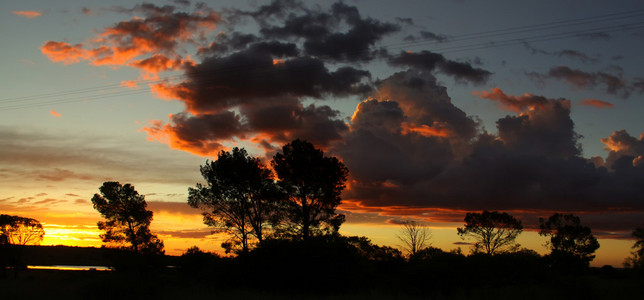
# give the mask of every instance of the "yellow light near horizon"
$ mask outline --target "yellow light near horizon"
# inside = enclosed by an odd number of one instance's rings
[[[71,246],[94,247],[100,247],[102,244],[100,237],[101,231],[95,226],[92,228],[80,228],[70,227],[63,225],[51,224],[47,224],[43,226],[45,230],[45,235],[41,245],[62,245]]]

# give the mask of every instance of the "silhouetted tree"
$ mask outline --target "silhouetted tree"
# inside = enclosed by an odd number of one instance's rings
[[[403,223],[400,231],[397,237],[403,244],[403,248],[409,253],[410,257],[414,256],[419,251],[430,245],[431,233],[427,228],[427,227],[414,221],[407,220]]]
[[[312,235],[337,232],[344,221],[344,215],[335,213],[335,209],[341,202],[340,194],[344,188],[348,173],[348,169],[335,157],[324,156],[324,152],[315,148],[313,144],[298,139],[282,147],[282,152],[275,155],[271,163],[279,179],[279,184],[288,196],[287,214],[290,220],[290,232],[306,240]]]
[[[636,228],[632,233],[632,235],[636,240],[632,248],[635,250],[631,252],[631,256],[626,259],[623,265],[628,268],[644,269],[644,227]]]
[[[481,213],[467,213],[465,219],[465,227],[457,229],[460,236],[465,240],[465,236],[471,236],[476,240],[475,245],[475,251],[479,251],[482,249],[488,254],[494,254],[504,248],[513,248],[518,249],[519,245],[515,243],[516,237],[521,233],[523,228],[521,221],[516,219],[507,213],[501,213],[494,211],[490,213],[486,210]]]
[[[580,218],[571,214],[561,214],[557,213],[545,220],[539,217],[541,230],[539,235],[546,236],[550,236],[550,240],[547,245],[551,248],[551,257],[556,258],[567,259],[564,257],[577,258],[586,265],[596,257],[593,254],[600,246],[596,238],[593,236],[590,228],[581,225]]]
[[[93,207],[108,221],[99,221],[97,224],[99,229],[104,230],[105,234],[101,234],[102,242],[132,250],[135,252],[147,254],[158,254],[163,253],[163,242],[155,235],[151,233],[149,228],[153,215],[152,211],[146,210],[147,204],[143,195],[139,195],[132,185],[128,184],[122,185],[118,182],[104,182],[100,189],[101,195],[95,194],[92,199]],[[121,246],[126,243],[130,246]]]
[[[16,245],[37,245],[43,240],[45,232],[40,222],[35,219],[2,214],[0,217],[0,244],[4,244],[4,243]]]
[[[277,216],[276,204],[279,194],[271,172],[258,158],[249,157],[246,150],[235,147],[231,152],[221,151],[217,159],[201,167],[201,173],[208,185],[197,184],[195,188],[189,188],[188,205],[206,210],[203,214],[205,224],[215,227],[224,228],[233,235],[233,240],[222,245],[228,252],[237,244],[241,246],[243,252],[248,252],[250,247],[249,242],[252,236],[256,238],[261,245],[264,241],[269,223]]]

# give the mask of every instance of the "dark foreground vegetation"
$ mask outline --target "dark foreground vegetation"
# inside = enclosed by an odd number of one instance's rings
[[[216,159],[200,168],[206,183],[189,188],[188,204],[202,210],[204,223],[230,236],[221,246],[235,257],[221,257],[192,247],[180,257],[164,255],[164,244],[150,229],[153,213],[148,209],[144,198],[129,184],[105,181],[91,201],[105,219],[97,224],[106,248],[38,247],[25,245],[42,240],[44,232],[36,220],[16,216],[0,215],[0,299],[203,299],[207,298],[244,299],[334,298],[349,299],[640,299],[644,292],[644,231],[638,229],[632,233],[637,240],[632,255],[626,262],[628,269],[588,268],[599,245],[589,227],[583,225],[579,217],[569,214],[556,213],[548,218],[540,218],[540,234],[549,237],[548,246],[552,252],[543,256],[516,243],[515,239],[523,230],[522,222],[507,213],[491,211],[467,213],[458,234],[472,241],[473,251],[470,255],[428,247],[431,235],[423,225],[411,220],[406,221],[398,238],[404,243],[405,257],[398,249],[372,244],[367,238],[340,236],[339,229],[346,217],[336,212],[349,170],[336,158],[329,157],[306,141],[296,140],[284,146],[271,160],[272,171],[258,158],[251,157],[244,149],[235,148],[230,152],[221,151]],[[25,265],[66,265],[110,266],[114,271],[60,271],[27,269]]]
[[[250,299],[469,299],[637,299],[644,294],[644,273],[639,269],[589,268],[582,264],[561,264],[568,258],[541,256],[529,250],[491,255],[482,253],[466,256],[457,251],[449,252],[430,247],[419,251],[407,259],[396,249],[374,245],[367,238],[326,236],[305,241],[281,240],[268,240],[264,246],[233,258],[223,257],[201,251],[194,247],[181,256],[148,255],[113,249],[61,247],[24,247],[21,259],[27,264],[89,264],[106,263],[115,269],[111,272],[90,271],[21,270],[15,274],[12,270],[5,270],[0,280],[3,299],[193,299],[199,298]]]

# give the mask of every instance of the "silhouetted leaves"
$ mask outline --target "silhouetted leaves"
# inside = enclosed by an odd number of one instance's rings
[[[248,252],[251,246],[251,238],[255,237],[261,245],[268,234],[270,222],[279,217],[278,205],[277,201],[281,196],[272,178],[271,172],[259,159],[248,156],[246,150],[235,147],[231,152],[221,151],[218,155],[217,160],[207,163],[201,167],[201,173],[208,185],[197,184],[195,188],[189,188],[188,204],[193,207],[204,209],[204,221],[207,225],[227,230],[233,238],[221,245],[229,252],[240,247],[242,252]]]
[[[0,245],[4,244],[23,245],[35,245],[40,243],[43,239],[45,233],[43,227],[40,222],[34,219],[30,218],[2,214],[0,217]]]
[[[637,239],[636,240],[632,248],[634,249],[632,252],[630,257],[626,258],[624,265],[626,267],[644,270],[644,226],[636,229],[632,232],[632,236]]]
[[[286,233],[306,239],[314,235],[333,233],[337,233],[340,226],[344,221],[344,215],[335,213],[335,209],[341,202],[340,194],[345,187],[344,183],[347,179],[348,169],[335,157],[324,156],[324,152],[315,148],[313,144],[298,139],[282,147],[282,152],[275,155],[271,163],[279,179],[279,184],[288,196],[289,204],[286,212],[290,222],[286,228]]]
[[[104,182],[100,189],[101,195],[95,194],[92,199],[93,206],[106,220],[97,223],[99,229],[105,231],[101,236],[104,243],[132,250],[137,253],[150,254],[156,254],[163,253],[163,242],[155,235],[151,233],[149,228],[153,215],[152,211],[146,210],[147,205],[143,195],[139,195],[132,185],[128,184],[122,185],[118,182]],[[122,246],[128,244],[130,246]]]
[[[512,248],[517,249],[519,245],[515,244],[516,237],[521,233],[523,228],[520,220],[516,219],[507,213],[489,212],[487,210],[480,213],[467,213],[465,219],[465,227],[456,229],[461,237],[469,236],[473,237],[476,241],[474,245],[476,251],[484,250],[488,254],[494,254],[500,251],[504,248]]]
[[[593,254],[600,246],[596,238],[593,236],[589,227],[581,225],[580,218],[571,214],[562,214],[556,213],[546,220],[540,218],[541,227],[540,235],[545,236],[550,236],[550,240],[548,244],[552,251],[550,255],[553,264],[558,265],[567,269],[574,269],[588,266],[589,262],[596,258]]]

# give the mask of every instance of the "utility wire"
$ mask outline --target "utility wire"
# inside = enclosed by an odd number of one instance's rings
[[[536,32],[561,28],[563,26],[569,27],[614,21],[624,21],[630,18],[641,17],[644,13],[644,9],[626,12],[616,13],[599,16],[568,20],[532,25],[458,35],[450,38],[446,41],[440,42],[433,39],[424,39],[409,42],[385,45],[381,47],[389,50],[420,47],[435,44],[443,45],[449,43],[485,39],[492,37],[510,36],[520,33]],[[94,87],[28,96],[0,99],[0,111],[37,107],[58,104],[91,101],[107,98],[149,93],[149,89],[126,90],[120,83]],[[492,41],[433,49],[432,52],[449,53],[499,47],[519,44],[529,42],[540,42],[568,38],[596,32],[609,32],[630,30],[644,27],[644,22],[632,22],[557,33],[546,33],[538,35],[511,38],[503,40]],[[195,73],[169,76],[158,79],[147,80],[143,79],[134,81],[138,84],[160,84],[189,77],[208,81],[209,79],[216,80],[218,75],[226,74],[233,72],[247,71],[246,67],[254,67],[249,65],[226,68],[205,74]],[[42,99],[53,99],[46,101],[27,103],[23,102]],[[290,67],[298,68],[297,64],[290,63]],[[114,90],[119,90],[114,93],[104,93]],[[261,74],[263,70],[259,69],[256,73]],[[53,100],[64,96],[65,99]],[[70,98],[65,96],[75,96]]]

